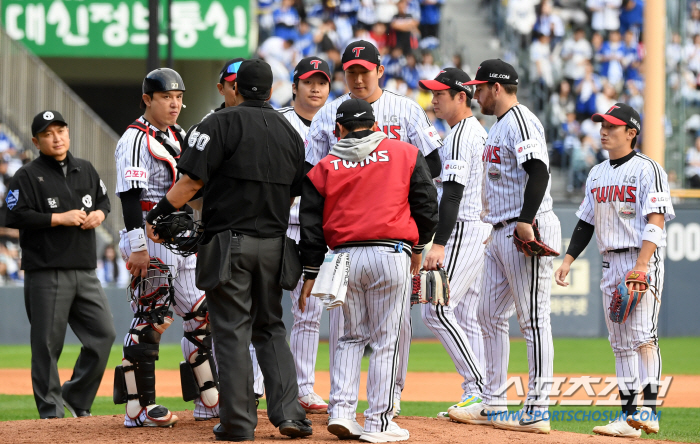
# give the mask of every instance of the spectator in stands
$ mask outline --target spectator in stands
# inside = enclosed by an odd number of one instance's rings
[[[96,272],[98,278],[103,285],[103,286],[108,285],[122,287],[126,287],[130,278],[126,270],[124,261],[120,255],[116,253],[113,245],[108,245],[105,248],[102,258],[98,260]]]
[[[545,104],[549,98],[549,93],[554,83],[551,56],[550,41],[550,37],[546,35],[535,32],[535,38],[530,47],[530,80],[534,89],[534,109],[539,111],[543,110]]]
[[[601,69],[601,52],[604,41],[602,34],[598,32],[594,32],[591,37],[591,43],[593,55],[594,72],[599,73]]]
[[[696,75],[700,74],[700,34],[695,34],[693,37],[692,43],[686,46],[685,54],[684,55],[687,63],[687,67]]]
[[[641,82],[633,80],[628,80],[626,83],[626,98],[623,102],[634,108],[636,110],[643,110],[644,104],[644,98],[639,86]]]
[[[274,25],[273,12],[278,4],[277,5],[278,0],[258,0],[258,42],[263,42],[273,35],[274,29]]]
[[[360,7],[357,14],[357,25],[362,27],[369,31],[373,28],[374,25],[378,23],[375,10],[374,1],[372,0],[361,0]]]
[[[441,9],[444,3],[444,0],[420,0],[421,21],[420,22],[420,33],[423,38],[428,37],[439,37],[439,28],[441,17]],[[428,78],[432,79],[434,77],[421,77],[424,78]]]
[[[294,40],[290,39],[285,39],[276,36],[272,36],[265,41],[258,49],[258,55],[270,64],[270,60],[275,60],[281,63],[290,73],[295,64],[295,60],[297,59],[297,54],[294,48]]]
[[[406,64],[406,59],[403,52],[402,48],[397,46],[392,49],[390,55],[382,59],[382,63],[385,68],[384,77],[384,83],[391,79],[396,78],[401,76],[401,72]]]
[[[688,20],[686,22],[686,35],[693,35],[700,34],[700,8],[696,1],[695,3],[691,3],[691,8]]]
[[[624,77],[626,81],[632,80],[641,82],[643,79],[640,72],[642,64],[642,51],[633,30],[627,30],[624,35],[624,45],[623,49],[624,55],[623,61],[624,73]]]
[[[314,34],[312,31],[311,27],[307,21],[304,20],[299,23],[297,40],[294,45],[296,53],[302,58],[314,55],[316,54],[316,45],[314,42]]]
[[[418,68],[419,74],[421,79],[434,79],[440,72],[440,67],[434,63],[434,58],[432,52],[428,50],[424,50],[422,54],[422,61]]]
[[[348,91],[347,85],[345,79],[344,72],[341,66],[341,70],[333,71],[333,76],[331,84],[331,89],[328,100],[331,101],[340,96],[347,93]]]
[[[601,62],[600,74],[608,80],[617,90],[621,90],[624,80],[624,71],[623,62],[625,58],[625,48],[619,31],[616,30],[609,33],[609,39],[602,46],[599,53]]]
[[[697,79],[696,75],[685,67],[682,62],[678,62],[675,70],[668,75],[668,82],[669,86],[673,92],[672,97],[674,102],[684,101],[689,105],[694,105],[700,102],[700,90],[697,89]]]
[[[573,23],[577,28],[588,24],[588,17],[585,10],[582,6],[585,0],[556,0],[555,3],[559,15],[565,23]]]
[[[371,38],[377,43],[377,47],[379,51],[382,55],[386,54],[387,48],[387,28],[386,24],[380,22],[376,22],[372,27],[370,34]]]
[[[450,66],[454,67],[459,68],[466,73],[467,73],[471,72],[470,67],[467,63],[464,63],[462,55],[459,53],[455,53],[452,58],[452,65]]]
[[[587,0],[586,3],[587,8],[591,11],[591,28],[602,33],[620,29],[620,21],[619,17],[620,13],[620,8],[622,4],[622,0]]]
[[[559,84],[557,91],[550,96],[550,127],[555,130],[559,128],[563,123],[567,121],[567,115],[571,113],[575,113],[576,103],[571,91],[571,86],[567,81],[563,80]],[[556,137],[556,133],[550,136]]]
[[[370,32],[363,27],[356,25],[353,29],[353,36],[348,43],[351,43],[356,41],[363,40],[368,41],[376,47],[378,46],[377,42],[372,38]]]
[[[682,59],[683,57],[683,51],[684,51],[680,34],[677,32],[673,32],[670,43],[667,45],[666,52],[666,56],[667,70],[669,71],[673,70]]]
[[[533,29],[534,31],[549,37],[551,46],[553,47],[561,41],[565,34],[565,30],[564,23],[558,15],[553,13],[551,0],[543,0],[539,7],[540,11],[535,25]]]
[[[597,112],[603,114],[609,110],[613,105],[618,102],[618,94],[614,86],[609,82],[605,82],[602,89],[596,96],[596,106]]]
[[[696,137],[694,146],[688,148],[686,155],[686,162],[687,166],[685,171],[688,182],[690,188],[700,188],[700,137]]]
[[[397,0],[374,0],[374,5],[377,21],[388,25],[392,20],[392,18],[396,15],[398,11],[397,5]]]
[[[11,278],[8,273],[7,266],[5,262],[0,261],[0,285],[7,285],[11,280]]]
[[[583,28],[576,28],[572,36],[563,42],[561,53],[561,58],[565,62],[563,74],[565,79],[572,84],[584,77],[586,64],[592,57],[593,53],[591,44],[586,38],[585,32]]]
[[[575,84],[575,93],[577,97],[576,104],[576,108],[577,118],[580,120],[586,119],[597,112],[596,103],[596,95],[602,88],[602,81],[600,77],[593,72],[593,67],[590,62],[585,65],[585,73],[583,78]]]
[[[407,11],[408,7],[408,0],[400,0],[397,4],[398,11],[391,21],[390,27],[392,32],[391,43],[391,47],[401,47],[405,55],[407,55],[414,50],[418,48],[418,43],[417,36],[419,33],[418,28],[419,22]]]
[[[417,61],[415,55],[412,53],[408,53],[405,58],[406,60],[406,65],[402,68],[401,73],[401,77],[405,82],[408,88],[414,91],[418,89],[418,81],[422,78],[419,73],[417,65]]]
[[[520,35],[520,47],[524,49],[529,44],[528,39],[533,30],[535,24],[537,20],[536,6],[540,0],[518,0],[507,2],[506,23]]]
[[[273,12],[274,31],[274,35],[286,40],[295,40],[297,37],[297,27],[301,21],[300,16],[295,6],[295,0],[282,0],[281,6]]]
[[[620,23],[620,27],[619,31],[624,35],[630,29],[633,33],[637,41],[642,29],[644,10],[644,5],[642,0],[624,0],[622,6],[619,18]]]
[[[340,45],[340,38],[337,33],[334,21],[329,18],[325,18],[314,34],[314,41],[317,46],[317,52],[326,53],[332,48],[338,49]]]

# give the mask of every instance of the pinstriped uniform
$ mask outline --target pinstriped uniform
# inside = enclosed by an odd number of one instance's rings
[[[383,91],[382,96],[370,105],[380,128],[390,138],[407,142],[415,146],[426,156],[443,145],[442,141],[423,109],[414,101],[404,96],[388,91]],[[327,104],[315,115],[305,141],[306,149],[306,161],[312,165],[316,164],[327,155],[338,140],[334,135],[336,112],[339,106],[352,97],[348,93]],[[402,327],[402,340],[399,346],[400,361],[396,384],[396,398],[399,399],[404,386],[408,362],[411,335],[410,304],[406,304]],[[329,339],[331,369],[333,373],[335,346],[338,340],[338,333],[343,327],[342,312],[332,309],[329,313],[330,322]]]
[[[615,357],[616,376],[621,389],[637,390],[640,384],[652,383],[657,384],[661,377],[662,364],[658,343],[658,320],[660,305],[655,297],[647,292],[623,324],[613,323],[608,316],[608,310],[614,291],[627,273],[634,268],[642,245],[642,235],[650,213],[662,213],[667,223],[676,216],[670,198],[667,174],[655,161],[640,153],[636,153],[633,157],[620,165],[612,165],[609,160],[595,166],[589,174],[586,185],[586,195],[577,213],[580,219],[595,226],[598,248],[603,257],[603,275],[601,286],[606,323],[609,333],[609,338]],[[662,241],[650,260],[648,274],[652,285],[657,287],[656,296],[661,299],[664,276],[664,250],[666,243],[666,232],[664,228]],[[631,251],[617,253],[610,251],[632,247]]]
[[[116,194],[135,188],[142,188],[141,201],[159,202],[173,184],[172,168],[164,161],[159,160],[150,155],[145,132],[129,127],[119,141],[115,153],[117,169],[117,181]],[[183,257],[172,252],[161,245],[146,239],[149,256],[159,258],[169,267],[174,279],[175,301],[171,307],[181,317],[188,313],[206,295],[195,286],[196,256]],[[219,417],[218,405],[213,408],[204,407],[199,397],[195,401],[194,417],[208,418]],[[126,229],[121,229],[119,247],[125,262],[130,257],[131,249]],[[197,349],[193,343],[183,337],[181,341],[181,347],[185,361]],[[198,329],[202,324],[195,319],[183,322],[183,331],[190,332]],[[139,171],[143,169],[146,174],[136,175],[139,180],[128,180],[133,174],[127,175],[127,171]],[[131,334],[127,333],[124,340],[124,346],[134,345]],[[125,415],[125,426],[135,426],[136,422]],[[179,146],[178,139],[169,131],[168,136],[175,146]],[[149,125],[151,130],[161,132],[142,117],[137,120]],[[135,328],[139,319],[133,319],[130,328]],[[131,309],[136,312],[138,307],[131,301]],[[144,226],[147,212],[142,212]]]
[[[444,146],[439,149],[443,173],[438,185],[438,199],[442,200],[443,182],[453,181],[465,186],[455,227],[445,246],[445,267],[450,283],[450,304],[446,306],[424,304],[420,306],[423,321],[442,343],[451,357],[457,370],[464,379],[462,401],[472,395],[481,396],[484,382],[483,366],[483,338],[477,319],[477,312],[481,277],[485,247],[483,243],[491,231],[491,226],[480,221],[483,168],[481,160],[487,133],[474,117],[469,117],[456,124],[444,140]]]
[[[509,351],[508,318],[515,312],[526,341],[529,370],[528,396],[524,404],[528,410],[546,410],[551,384],[538,384],[553,376],[553,349],[550,320],[550,299],[553,264],[553,257],[528,257],[517,251],[512,238],[515,221],[505,227],[494,229],[490,241],[486,247],[481,297],[478,313],[478,318],[484,337],[486,381],[483,394],[484,403],[492,405],[505,405],[506,394],[496,394],[506,382]],[[521,165],[528,160],[539,159],[549,167],[549,161],[543,127],[535,115],[522,105],[516,105],[503,115],[490,130],[482,159],[484,163],[483,221],[492,224],[518,217],[522,209],[527,175]],[[561,227],[558,219],[552,211],[552,200],[549,192],[551,185],[550,180],[536,217],[542,241],[559,252],[561,247]]]

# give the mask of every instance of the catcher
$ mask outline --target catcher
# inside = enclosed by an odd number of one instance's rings
[[[663,248],[666,244],[665,222],[674,218],[666,173],[659,164],[633,149],[641,129],[639,114],[627,104],[617,103],[604,114],[594,114],[591,120],[603,123],[600,131],[602,147],[609,152],[610,159],[592,168],[587,179],[585,197],[577,213],[580,220],[575,228],[563,263],[555,273],[557,285],[567,286],[565,279],[573,262],[586,247],[595,231],[599,251],[603,257],[603,276],[601,284],[610,344],[613,349],[623,415],[607,425],[594,427],[593,432],[600,435],[639,438],[642,429],[647,433],[658,433],[659,425],[656,415],[656,400],[662,365],[657,333],[660,299],[664,276]],[[638,408],[634,400],[640,388],[644,395],[643,407]]]

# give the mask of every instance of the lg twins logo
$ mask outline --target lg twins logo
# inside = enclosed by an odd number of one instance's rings
[[[356,47],[352,49],[353,53],[354,53],[356,58],[359,58],[360,56],[360,52],[366,48],[364,47]]]
[[[523,149],[522,145],[521,147],[520,145],[517,150],[518,153],[522,153]]]
[[[609,110],[605,113],[607,114],[610,114],[614,109],[618,109],[621,107],[614,105],[612,106],[611,106]]]
[[[91,195],[87,194],[86,195],[82,197],[82,202],[84,206],[88,208],[92,207],[92,203],[93,204]]]
[[[320,60],[314,60],[310,61],[310,63],[313,67],[314,69],[318,69],[321,62]]]

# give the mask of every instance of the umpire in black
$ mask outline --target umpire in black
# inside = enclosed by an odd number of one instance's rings
[[[152,224],[157,217],[170,213],[183,206],[203,186],[204,244],[199,247],[197,270],[197,286],[207,292],[220,381],[220,423],[213,429],[217,439],[234,441],[253,440],[257,419],[252,366],[248,346],[253,343],[264,376],[269,418],[284,436],[299,437],[311,435],[311,424],[297,400],[298,390],[294,363],[286,338],[286,332],[282,319],[282,274],[294,286],[302,274],[298,256],[290,255],[298,267],[293,274],[282,273],[293,261],[283,263],[290,206],[295,196],[299,196],[304,175],[304,145],[299,135],[289,123],[267,103],[272,90],[272,72],[268,64],[259,59],[244,61],[239,68],[235,84],[235,107],[228,107],[207,117],[197,128],[198,135],[188,137],[188,148],[177,165],[183,176],[147,217],[149,237],[158,243]]]
[[[27,314],[31,325],[31,373],[35,400],[41,418],[63,418],[65,406],[73,416],[88,416],[102,378],[116,333],[107,299],[96,274],[96,239],[94,229],[102,223],[111,209],[105,186],[90,162],[72,156],[69,151],[70,142],[68,125],[59,112],[48,110],[37,114],[32,123],[32,141],[40,151],[39,157],[18,170],[11,181],[6,200],[8,210],[6,226],[20,229],[20,246],[22,250],[22,267],[25,271],[24,295]],[[83,345],[71,378],[61,386],[57,367],[68,323]]]

